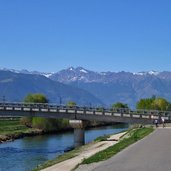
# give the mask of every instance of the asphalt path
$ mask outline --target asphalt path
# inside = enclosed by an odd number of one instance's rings
[[[101,163],[97,167],[92,170],[95,171],[171,171],[171,128],[158,128],[158,129],[148,136],[136,143],[132,145],[125,149],[124,150],[108,160],[105,161]]]

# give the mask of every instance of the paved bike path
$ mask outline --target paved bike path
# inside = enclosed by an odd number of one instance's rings
[[[171,128],[159,128],[151,134],[135,144],[132,145],[127,148],[113,157],[101,163],[95,168],[91,170],[96,171],[171,171]]]

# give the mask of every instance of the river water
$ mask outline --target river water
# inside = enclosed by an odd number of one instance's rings
[[[50,135],[44,135],[32,137],[26,137],[22,139],[14,140],[16,141],[0,144],[0,171],[29,171],[36,167],[38,165],[46,161],[54,158],[59,155],[64,153],[67,150],[72,147],[73,147],[74,142],[73,141],[73,132],[67,132],[58,134]],[[112,134],[120,132],[127,129],[129,125],[122,124],[118,124],[120,125],[111,126],[107,126],[95,128],[92,128],[85,131],[85,142],[88,143],[92,141],[96,138],[103,135]]]

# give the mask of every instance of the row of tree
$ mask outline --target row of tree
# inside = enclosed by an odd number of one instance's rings
[[[140,109],[153,110],[170,111],[171,109],[171,103],[164,98],[153,96],[151,98],[147,98],[141,99],[137,102],[136,107],[136,109]],[[129,108],[127,104],[124,104],[120,102],[114,104],[113,103],[112,108]]]
[[[158,98],[154,96],[150,98],[141,99],[138,103],[137,101],[136,107],[137,109],[141,109],[154,110],[158,110],[167,111],[171,110],[171,103],[164,98],[158,97]]]
[[[66,119],[53,119],[49,118],[33,117],[23,117],[21,120],[21,122],[29,127],[32,127],[40,129],[46,132],[55,131],[62,129],[68,129],[69,127],[69,121]],[[136,107],[138,109],[157,110],[165,110],[163,111],[171,110],[171,103],[165,99],[160,97],[156,97],[154,96],[150,98],[144,98],[137,102]],[[48,103],[48,99],[42,94],[30,94],[26,96],[24,100],[25,103]],[[115,103],[111,106],[111,109],[122,108],[128,108],[130,107],[126,104],[119,102]],[[69,106],[76,106],[76,103],[72,101],[71,101],[66,104]],[[103,110],[102,106],[97,109],[102,110]]]

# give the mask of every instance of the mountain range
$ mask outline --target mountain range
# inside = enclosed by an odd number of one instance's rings
[[[22,102],[26,96],[30,93],[41,93],[45,95],[48,99],[50,103],[60,103],[65,104],[69,101],[74,101],[81,105],[96,104],[94,105],[104,104],[100,100],[95,97],[90,93],[85,90],[79,89],[81,88],[76,88],[72,86],[66,85],[62,83],[54,81],[42,75],[36,74],[28,74],[16,72],[6,71],[0,70],[0,96],[1,100],[20,102]]]
[[[71,67],[57,72],[50,73],[42,72],[22,70],[20,71],[18,70],[0,69],[0,96],[6,96],[7,99],[15,101],[20,101],[29,93],[34,93],[36,92],[43,93],[49,98],[51,102],[58,103],[61,97],[64,104],[65,103],[70,100],[72,100],[81,105],[102,105],[109,106],[114,103],[119,102],[127,103],[131,107],[135,107],[136,102],[142,98],[150,97],[154,95],[163,97],[171,101],[171,72],[167,71],[159,72],[155,71],[141,72],[135,73],[120,71],[122,72],[96,72],[85,69],[81,67],[73,68],[75,67]]]

